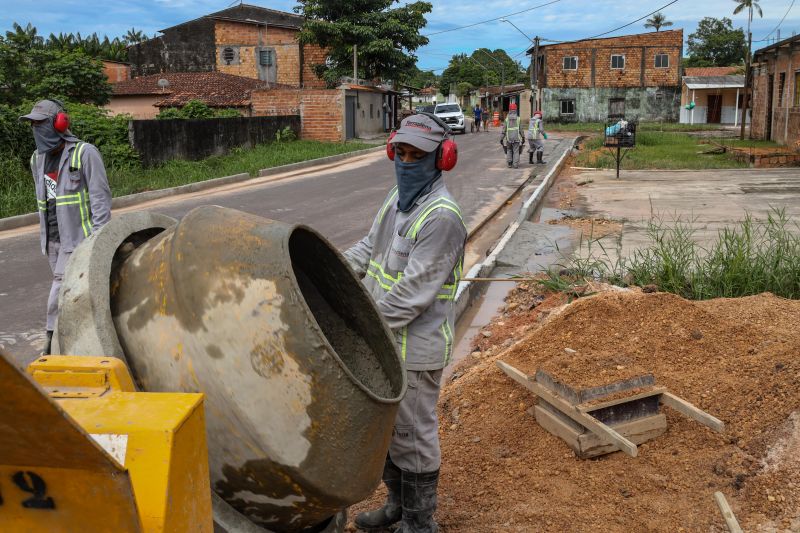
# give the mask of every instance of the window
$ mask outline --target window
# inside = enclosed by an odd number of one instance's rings
[[[259,61],[261,66],[271,66],[273,61],[272,54],[272,50],[261,50],[259,53]]]
[[[609,118],[616,117],[624,117],[625,113],[625,98],[610,98],[609,101],[609,110],[608,114]]]
[[[575,115],[575,100],[560,100],[560,115]]]
[[[794,97],[794,101],[793,103],[794,107],[800,107],[800,71],[796,71],[794,79],[794,91],[795,89]]]
[[[568,56],[563,58],[563,70],[577,70],[578,60],[578,56]]]
[[[625,69],[625,55],[611,55],[611,69]]]
[[[783,107],[784,98],[785,80],[786,76],[783,72],[779,74],[778,92],[777,101],[777,107]]]
[[[669,68],[669,56],[666,54],[655,54],[655,68]]]

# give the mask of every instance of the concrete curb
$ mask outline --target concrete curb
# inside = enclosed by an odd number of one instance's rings
[[[567,157],[574,149],[583,137],[579,136],[574,139],[570,148],[564,151],[556,163],[545,176],[539,185],[521,207],[517,220],[509,225],[490,254],[484,261],[473,266],[464,277],[472,278],[479,277],[488,277],[495,268],[498,257],[518,229],[521,223],[528,219],[536,210],[558,174],[561,170]],[[459,283],[455,299],[456,322],[460,317],[467,310],[479,291],[474,289],[477,283],[468,281]]]
[[[117,197],[112,199],[112,209],[119,209],[137,205],[170,196],[197,192],[231,184],[273,175],[302,170],[317,166],[321,166],[385,150],[385,146],[381,145],[376,147],[279,166],[260,170],[257,176],[252,176],[248,173],[242,173],[183,185],[179,186]],[[0,232],[39,223],[38,213],[29,213],[0,219]]]

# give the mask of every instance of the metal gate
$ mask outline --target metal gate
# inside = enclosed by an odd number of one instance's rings
[[[346,96],[345,109],[345,117],[346,139],[352,139],[356,137],[356,130],[355,126],[356,120],[356,96]]]

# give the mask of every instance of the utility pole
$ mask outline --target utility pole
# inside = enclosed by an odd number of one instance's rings
[[[533,116],[534,110],[539,108],[538,74],[538,69],[539,49],[540,39],[537,35],[534,39],[534,52],[532,64],[531,81],[531,87],[533,99],[531,107],[531,119]]]
[[[353,46],[353,78],[355,79],[355,83],[358,84],[357,62],[357,46],[355,43]]]

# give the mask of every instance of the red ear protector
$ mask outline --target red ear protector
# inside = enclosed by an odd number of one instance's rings
[[[450,128],[440,118],[428,113],[419,113],[424,114],[439,124],[445,131],[442,141],[437,149],[436,164],[436,169],[444,171],[450,171],[456,166],[458,157],[458,149],[456,143],[450,137]],[[398,131],[393,131],[387,141],[386,149],[388,158],[393,162],[395,159],[395,147],[392,141]]]
[[[69,116],[64,110],[64,105],[60,101],[52,99],[48,99],[57,104],[61,109],[55,116],[53,120],[53,126],[55,130],[59,133],[63,133],[67,131],[69,127],[70,123]]]

